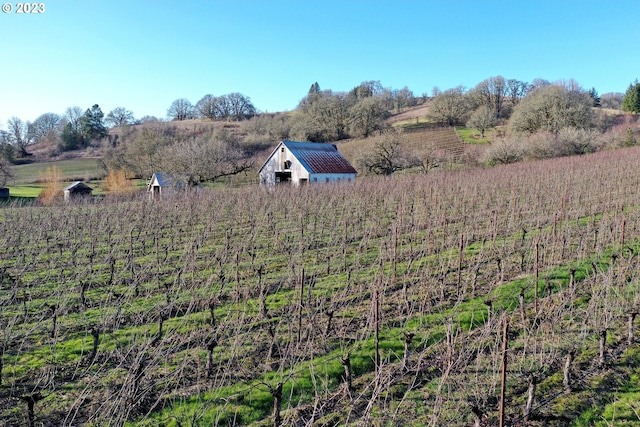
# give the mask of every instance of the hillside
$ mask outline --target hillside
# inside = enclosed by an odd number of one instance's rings
[[[508,321],[505,408],[506,425],[631,425],[637,422],[640,366],[635,317],[640,300],[640,191],[640,149],[630,148],[583,156],[484,169],[468,169],[435,174],[362,179],[351,185],[259,192],[252,188],[221,188],[161,202],[140,201],[0,210],[3,227],[0,263],[1,344],[0,423],[6,425],[171,426],[200,425],[294,426],[371,425],[497,425],[504,323]]]
[[[429,110],[429,103],[427,103],[408,108],[403,111],[399,113],[392,114],[387,121],[389,124],[394,125],[411,122],[424,120],[428,116]]]
[[[53,141],[47,140],[29,147],[29,151],[32,155],[25,164],[18,165],[14,168],[15,178],[9,182],[9,186],[16,187],[19,195],[23,189],[29,186],[37,185],[47,169],[55,165],[60,169],[65,181],[80,180],[92,180],[94,185],[100,186],[99,180],[107,173],[99,165],[98,160],[102,159],[109,146],[120,143],[128,135],[140,133],[147,127],[169,127],[186,134],[194,134],[211,129],[215,129],[235,135],[242,141],[246,139],[249,122],[213,122],[206,120],[195,119],[182,121],[162,122],[131,126],[124,129],[116,128],[110,129],[108,138],[101,142],[96,142],[85,148],[62,152]],[[452,160],[458,160],[464,148],[453,129],[433,129],[424,126],[427,106],[421,105],[391,116],[388,120],[388,124],[408,128],[406,141],[407,149],[414,150],[418,153],[425,148],[442,150],[439,154]],[[354,165],[362,152],[372,149],[372,143],[370,139],[337,142],[344,154]],[[254,173],[272,148],[264,142],[253,146],[261,146],[254,153],[256,169]],[[417,117],[421,125],[416,127],[414,123]],[[238,180],[229,177],[229,182]],[[245,178],[239,182],[247,182]]]
[[[74,159],[75,158],[98,158],[103,155],[105,144],[99,143],[80,149],[62,152],[55,147],[55,144],[50,141],[44,141],[41,143],[35,144],[30,146],[28,151],[32,154],[31,160],[37,162],[43,162]],[[217,122],[201,119],[190,119],[190,120],[163,122],[157,122],[161,125],[174,127],[182,131],[195,131],[199,129],[210,129],[219,128],[237,134],[241,137],[246,136],[246,128],[249,122],[247,121],[231,122],[221,121]],[[408,120],[412,120],[418,117],[424,119],[428,110],[426,106],[423,105],[410,108],[401,113],[392,115],[387,121],[391,126]],[[114,128],[109,130],[109,140],[117,140],[125,132],[134,132],[139,131],[146,125],[135,125],[127,129]]]
[[[454,127],[437,127],[427,126],[427,127],[408,128],[401,140],[403,150],[421,158],[426,156],[430,156],[440,159],[443,165],[451,165],[461,163],[464,159],[465,153],[472,151],[474,148],[461,140]],[[372,137],[368,139],[357,139],[339,142],[337,145],[340,151],[352,164],[357,165],[360,157],[374,150],[375,141]]]
[[[435,168],[439,170],[479,165],[488,161],[486,155],[492,151],[507,159],[532,160],[548,157],[580,154],[637,144],[640,133],[638,121],[632,115],[600,108],[593,109],[596,129],[593,134],[575,135],[565,138],[542,132],[529,137],[505,138],[503,125],[488,131],[486,138],[481,139],[479,132],[473,129],[440,127],[431,122],[428,116],[430,106],[428,102],[391,115],[387,120],[387,125],[405,130],[401,141],[401,155],[411,159],[413,167],[400,173],[424,172]],[[181,138],[199,135],[211,131],[234,136],[252,157],[254,169],[242,175],[223,178],[220,182],[229,185],[242,185],[256,182],[257,170],[267,156],[273,145],[291,131],[289,119],[295,116],[296,112],[283,114],[266,114],[256,120],[235,122],[198,120],[190,120],[167,122],[155,122],[123,128],[112,128],[108,138],[83,149],[61,152],[54,142],[45,142],[30,146],[32,164],[18,165],[15,169],[17,177],[8,183],[14,195],[32,197],[38,193],[38,176],[55,163],[61,166],[65,180],[90,179],[98,191],[102,191],[102,178],[107,174],[98,161],[115,146],[126,147],[131,141],[150,129],[152,133],[170,133]],[[343,154],[357,169],[363,169],[360,160],[375,153],[376,138],[369,137],[362,139],[346,139],[336,143]],[[126,151],[112,157],[124,159],[129,158]],[[154,171],[135,172],[138,179]],[[136,158],[135,164],[145,163],[144,158]],[[145,150],[141,146],[138,150],[138,155]],[[85,166],[94,160],[94,167]]]
[[[93,143],[86,147],[74,150],[62,151],[57,147],[55,141],[45,140],[41,143],[30,145],[28,151],[33,155],[29,160],[36,162],[47,162],[83,158],[101,158],[104,154],[105,148],[110,144],[114,143],[121,137],[123,133],[140,131],[144,127],[148,125],[135,125],[131,126],[126,129],[114,128],[110,129],[107,138],[103,141]],[[205,129],[218,127],[234,130],[241,128],[241,123],[212,122],[207,120],[195,119],[190,120],[163,122],[157,122],[161,125],[174,127],[182,131],[193,131],[196,129]]]

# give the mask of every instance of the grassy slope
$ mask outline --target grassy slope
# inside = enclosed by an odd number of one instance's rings
[[[54,167],[60,170],[63,178],[65,182],[78,181],[83,181],[88,183],[88,185],[93,186],[105,175],[98,163],[98,159],[92,158],[79,158],[48,162],[41,162],[18,165],[13,168],[14,178],[8,182],[8,187],[13,197],[37,197],[41,190],[40,180],[45,176],[48,170]]]
[[[14,173],[15,175],[14,182],[20,184],[33,184],[38,182],[47,170],[55,166],[61,171],[63,176],[66,181],[87,180],[101,178],[104,173],[100,168],[98,163],[98,159],[92,158],[79,158],[77,159],[63,160],[51,162],[42,162],[19,165],[14,167]]]

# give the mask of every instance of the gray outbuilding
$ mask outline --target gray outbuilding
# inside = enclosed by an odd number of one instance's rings
[[[184,189],[185,187],[182,181],[171,175],[163,173],[154,173],[147,183],[147,190],[150,199],[161,199],[163,195],[167,195],[178,190]]]
[[[64,200],[70,200],[74,198],[91,196],[93,189],[81,181],[77,181],[64,188]]]

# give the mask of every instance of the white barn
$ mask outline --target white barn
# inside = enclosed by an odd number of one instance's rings
[[[296,185],[303,185],[307,183],[316,183],[345,181],[350,182],[356,178],[357,172],[352,166],[339,152],[334,144],[324,143],[298,142],[285,140],[279,143],[262,166],[259,172],[261,185],[270,186],[281,183],[290,183]]]

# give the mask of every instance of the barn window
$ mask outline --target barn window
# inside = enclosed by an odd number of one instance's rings
[[[290,160],[286,160],[284,163],[284,169],[291,169],[292,163]]]

